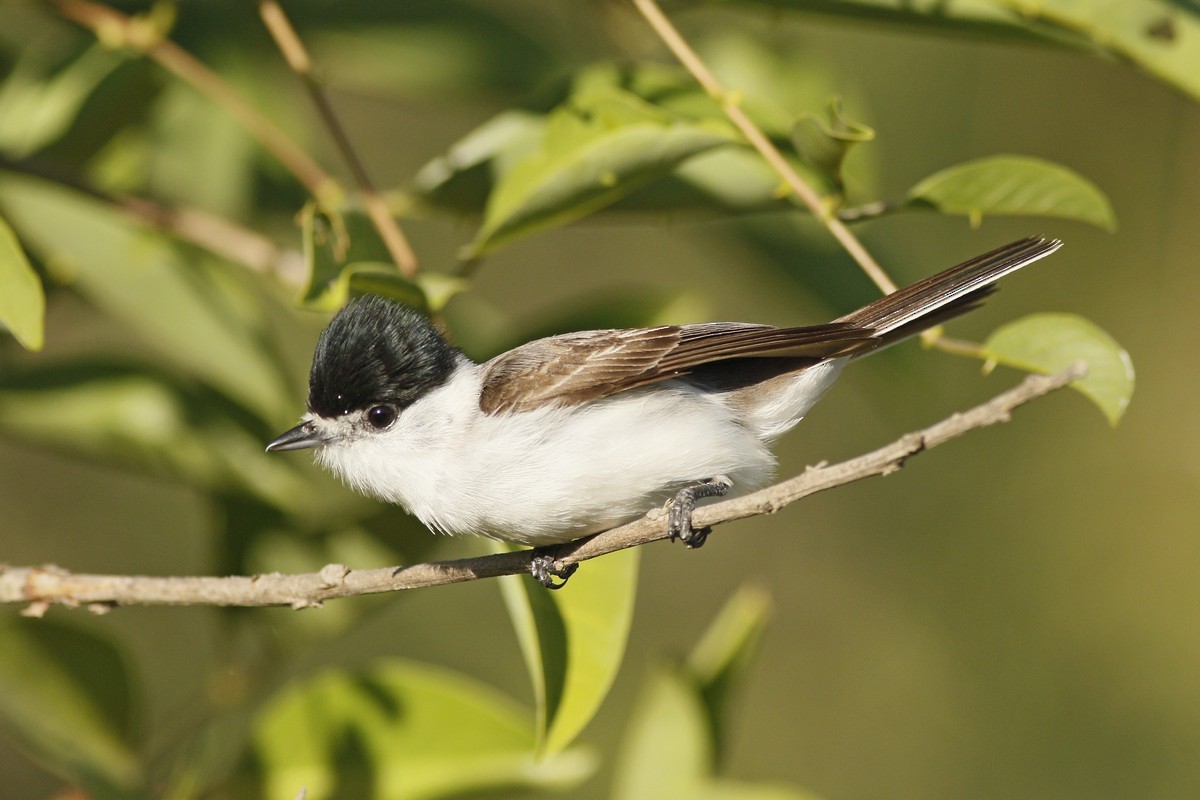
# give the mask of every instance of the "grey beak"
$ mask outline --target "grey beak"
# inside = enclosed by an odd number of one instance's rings
[[[319,446],[325,444],[326,440],[312,422],[305,422],[280,435],[267,445],[266,451],[270,452],[303,449]]]

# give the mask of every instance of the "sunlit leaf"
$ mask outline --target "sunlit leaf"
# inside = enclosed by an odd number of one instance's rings
[[[559,139],[584,138],[574,127],[563,133],[564,119],[587,122],[608,112],[588,108],[600,98],[617,99],[636,110],[627,123],[691,125],[728,134],[737,143],[724,111],[683,68],[651,63],[624,65],[604,62],[587,66],[573,76],[571,92],[550,116],[521,111],[502,111],[422,168],[410,187],[420,199],[462,213],[479,213],[493,188],[522,160],[539,162],[547,171],[570,164],[551,164],[549,125]],[[570,203],[591,201],[581,182],[572,188],[565,177],[555,183],[564,193],[581,192],[563,205],[570,213],[547,224],[568,222],[585,214],[613,209],[619,213],[646,211],[739,212],[781,208],[785,195],[780,178],[758,154],[745,147],[712,147],[678,160],[678,164],[630,164],[630,181],[618,180],[618,192],[580,210]],[[706,38],[700,45],[706,60],[736,94],[739,106],[786,151],[794,122],[828,106],[835,85],[820,66],[796,55],[796,51],[772,49],[759,39],[730,31]],[[788,155],[791,165],[828,195],[841,190],[837,180],[804,159]],[[830,133],[844,142],[865,137],[867,130],[842,118],[825,124],[813,135],[828,140]],[[603,142],[601,125],[595,125],[596,149],[585,157],[621,158],[623,145],[613,129],[611,141]],[[600,177],[610,181],[618,172]],[[602,179],[598,192],[607,187]]]
[[[4,220],[0,218],[0,326],[6,327],[27,350],[40,350],[43,344],[45,300],[41,281],[30,264],[15,234]]]
[[[514,165],[499,181],[489,199],[482,226],[468,250],[469,257],[478,257],[522,235],[574,221],[611,203],[646,182],[666,174],[688,158],[737,139],[726,124],[686,121],[651,105],[631,93],[607,86],[579,93],[550,116],[539,150]]]
[[[0,717],[8,731],[55,771],[69,779],[97,789],[100,793],[134,790],[141,782],[140,766],[130,739],[132,711],[130,678],[121,657],[110,643],[92,634],[44,620],[33,622],[10,620],[0,628]]]
[[[293,800],[303,786],[309,800],[338,796],[385,797],[394,800],[442,797],[470,791],[483,792],[512,787],[571,788],[594,769],[594,758],[578,749],[546,760],[535,760],[531,715],[493,690],[449,671],[407,662],[391,661],[357,672],[330,671],[288,687],[266,707],[256,723],[255,747],[264,798]]]
[[[1081,360],[1087,363],[1087,376],[1071,385],[1095,402],[1112,425],[1116,425],[1128,407],[1134,388],[1134,369],[1128,353],[1107,333],[1086,319],[1073,314],[1045,313],[1027,316],[997,329],[982,346],[984,354],[990,361],[1040,373],[1055,373],[1066,369],[1075,362]]]
[[[1111,205],[1104,193],[1091,182],[1068,168],[1042,159],[1023,156],[1001,155],[965,162],[940,171],[926,178],[909,190],[909,199],[930,205],[943,213],[967,215],[975,225],[986,215],[1025,215],[1058,217],[1086,222],[1110,231],[1115,229],[1116,223]]]
[[[59,278],[71,283],[101,308],[139,334],[166,359],[185,368],[268,419],[285,414],[291,396],[279,363],[263,345],[262,316],[256,301],[250,299],[248,287],[226,268],[189,250],[178,247],[167,238],[136,223],[102,202],[41,180],[6,174],[0,182],[0,203],[26,243]]]
[[[594,716],[615,678],[622,661],[634,606],[639,550],[634,548],[587,562],[570,580],[569,586],[562,591],[550,592],[525,576],[507,576],[501,579],[501,586],[533,684],[537,704],[539,752],[553,754],[565,749]]]
[[[15,158],[24,157],[41,149],[56,140],[66,132],[90,95],[125,59],[125,55],[96,43],[84,51],[73,61],[51,76],[44,78],[40,75],[41,69],[36,63],[36,49],[26,50],[26,56],[0,86],[0,149]]]

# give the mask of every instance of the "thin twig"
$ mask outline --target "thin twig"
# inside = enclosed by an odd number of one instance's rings
[[[329,175],[301,148],[277,126],[263,115],[220,76],[185,50],[155,32],[146,24],[107,6],[85,0],[51,0],[51,4],[65,17],[89,29],[102,41],[122,46],[145,55],[208,98],[235,118],[264,148],[278,159],[306,188],[324,206],[335,206],[342,193],[337,181]]]
[[[317,573],[294,575],[269,574],[250,577],[155,577],[73,574],[55,567],[0,567],[0,603],[27,603],[26,615],[41,615],[53,604],[87,606],[98,613],[116,605],[189,605],[314,607],[329,599],[424,587],[529,572],[531,550],[464,559],[361,571],[337,564],[328,565]],[[774,512],[807,496],[873,476],[887,475],[901,468],[909,458],[974,429],[1009,420],[1012,410],[1034,399],[1064,387],[1083,376],[1087,370],[1081,362],[1061,374],[1027,376],[1023,382],[984,403],[900,439],[873,452],[834,465],[810,467],[800,475],[754,493],[696,509],[693,521],[698,528]],[[657,509],[638,520],[595,536],[542,551],[553,553],[559,568],[667,537],[662,511]]]
[[[896,285],[851,231],[822,201],[821,196],[801,178],[771,141],[746,114],[737,101],[736,95],[725,90],[707,67],[662,11],[655,0],[632,0],[635,6],[664,43],[704,89],[721,107],[730,120],[781,177],[793,192],[838,241],[882,292],[888,294],[896,291]]]
[[[167,203],[140,195],[110,193],[97,187],[77,172],[59,164],[32,159],[10,159],[0,154],[0,169],[21,173],[51,181],[111,205],[129,215],[137,222],[196,246],[226,260],[256,272],[270,275],[288,288],[298,289],[304,285],[308,271],[301,252],[280,247],[268,237],[233,220],[196,207]]]
[[[413,277],[419,269],[416,256],[398,224],[374,186],[333,110],[325,91],[313,74],[311,58],[280,5],[274,0],[259,0],[260,16],[292,71],[299,77],[336,146],[349,167],[358,186],[366,212],[378,232],[394,262],[405,276]]]

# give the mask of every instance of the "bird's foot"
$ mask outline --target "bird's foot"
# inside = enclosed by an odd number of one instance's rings
[[[567,564],[561,567],[556,566],[557,559],[553,553],[546,553],[536,552],[531,556],[530,571],[533,577],[546,589],[555,590],[562,588],[579,567],[578,563]],[[557,584],[554,579],[558,579]]]
[[[692,525],[692,516],[698,500],[708,497],[724,496],[732,486],[732,481],[726,476],[716,476],[696,485],[680,490],[670,502],[667,515],[667,530],[670,540],[680,539],[689,549],[701,548],[711,530],[710,526],[696,530]]]

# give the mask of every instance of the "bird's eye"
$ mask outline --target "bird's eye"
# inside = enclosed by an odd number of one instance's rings
[[[378,405],[369,409],[367,413],[367,419],[371,426],[379,430],[387,429],[395,420],[397,415],[397,411],[393,406],[387,405]]]

